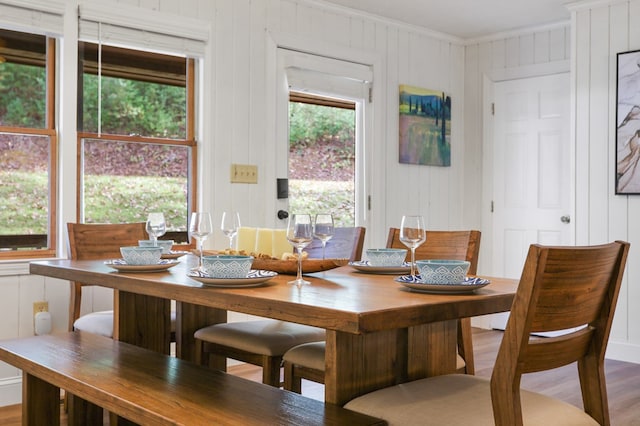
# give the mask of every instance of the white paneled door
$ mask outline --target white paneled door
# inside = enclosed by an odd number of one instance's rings
[[[495,110],[494,122],[493,239],[493,273],[505,277],[516,278],[520,276],[529,245],[535,243],[550,245],[572,244],[573,234],[571,192],[570,125],[569,74],[564,73],[552,75],[499,82],[494,84]],[[506,321],[505,315],[498,323]],[[492,321],[494,327],[501,328]]]

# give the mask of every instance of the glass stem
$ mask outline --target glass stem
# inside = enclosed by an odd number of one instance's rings
[[[201,239],[198,240],[199,250],[199,256],[200,254],[199,261],[199,265],[198,269],[201,270],[203,269],[203,243]]]
[[[322,241],[322,258],[324,261],[325,257],[325,252],[326,242],[324,241]]]
[[[296,281],[299,283],[303,282],[302,281],[302,252],[301,248],[298,247],[297,249],[298,257],[298,268]]]
[[[415,264],[415,247],[412,247],[411,250],[411,270],[410,274],[413,276],[416,275]]]

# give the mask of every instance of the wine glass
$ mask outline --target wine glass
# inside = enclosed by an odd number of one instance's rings
[[[157,238],[165,234],[166,230],[166,226],[165,219],[163,213],[159,212],[148,213],[148,217],[146,223],[146,230],[150,238],[153,242],[153,246],[157,246]]]
[[[210,214],[207,212],[192,212],[191,219],[189,225],[189,235],[198,242],[199,258],[199,264],[196,269],[199,271],[203,271],[203,243],[212,231],[212,224]]]
[[[413,276],[418,275],[416,274],[415,253],[415,249],[426,241],[426,236],[423,216],[416,215],[405,215],[402,219],[400,231],[400,241],[411,250],[411,265],[410,274]]]
[[[229,238],[229,248],[233,250],[233,239],[237,233],[240,226],[240,217],[238,212],[223,212],[221,224],[221,229],[224,235]]]
[[[299,286],[310,283],[302,278],[302,249],[304,248],[312,242],[313,235],[311,218],[309,214],[293,214],[288,218],[287,233],[287,239],[292,246],[296,249],[298,256],[298,265],[297,276],[295,280],[289,282],[289,284],[295,284]]]
[[[317,214],[315,217],[314,232],[314,236],[320,240],[322,244],[322,258],[325,259],[325,251],[326,243],[333,237],[334,233],[334,222],[332,214]]]

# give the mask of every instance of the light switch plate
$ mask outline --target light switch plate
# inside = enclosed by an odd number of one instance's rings
[[[230,179],[231,183],[244,183],[257,184],[258,176],[258,170],[257,165],[231,164],[231,170]]]

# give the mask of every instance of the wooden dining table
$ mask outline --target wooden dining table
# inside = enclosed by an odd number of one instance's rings
[[[193,333],[202,326],[227,321],[227,310],[319,327],[326,329],[325,402],[342,405],[355,397],[374,390],[410,380],[454,372],[456,367],[457,319],[507,311],[511,306],[517,286],[517,280],[490,277],[490,285],[466,294],[431,294],[412,291],[394,280],[395,276],[364,273],[348,266],[306,275],[311,284],[298,287],[287,283],[292,276],[279,275],[255,287],[210,287],[188,276],[195,257],[187,254],[176,266],[161,272],[118,272],[99,260],[57,260],[35,261],[30,264],[30,273],[39,275],[117,289],[116,307],[117,335],[118,340],[169,354],[171,329],[170,318],[171,300],[176,301],[176,357],[195,361],[195,344]]]

